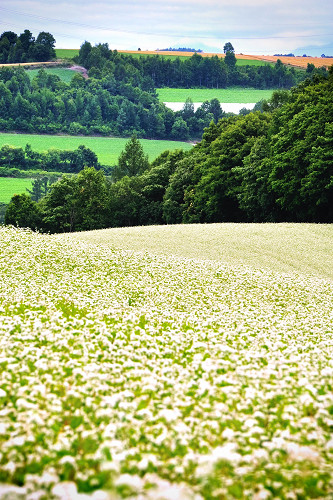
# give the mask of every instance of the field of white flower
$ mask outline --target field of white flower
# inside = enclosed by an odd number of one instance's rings
[[[318,499],[331,498],[333,493],[333,281],[304,274],[284,273],[209,260],[139,253],[78,241],[72,236],[39,235],[28,231],[1,227],[0,236],[0,499],[136,500]]]

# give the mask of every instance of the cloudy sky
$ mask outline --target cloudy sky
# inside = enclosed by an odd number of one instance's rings
[[[238,0],[55,0],[0,0],[0,33],[9,30],[20,33],[25,29],[30,29],[36,37],[40,31],[47,31],[55,35],[57,48],[79,48],[85,39],[92,43],[107,42],[112,49],[153,49],[171,47],[190,47],[207,51],[223,51],[224,42],[231,41],[237,53],[257,54],[292,53],[299,55],[305,54],[319,56],[323,53],[333,56],[333,0]]]

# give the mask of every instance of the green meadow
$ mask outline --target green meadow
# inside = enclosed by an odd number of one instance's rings
[[[75,75],[75,71],[72,70],[68,68],[44,68],[46,72],[46,73],[58,76],[61,80],[68,84],[71,80],[74,75]],[[27,74],[29,75],[30,79],[32,79],[38,74],[39,70],[40,69],[29,69],[31,70],[27,70]]]
[[[0,177],[0,203],[9,203],[12,197],[17,194],[27,193],[26,188],[31,189],[32,185],[31,183],[31,179],[27,178],[18,178]]]
[[[191,98],[193,102],[202,102],[216,98],[222,103],[255,103],[263,99],[269,99],[272,95],[275,89],[264,90],[251,88],[233,87],[223,89],[194,89],[172,88],[158,88],[157,91],[160,102],[185,102],[187,98]]]
[[[51,149],[76,150],[80,145],[84,145],[92,150],[97,154],[99,162],[104,165],[116,165],[118,160],[119,155],[123,150],[128,139],[124,138],[115,138],[84,136],[37,135],[31,134],[14,134],[0,133],[0,147],[6,144],[24,148],[26,144],[30,144],[33,150],[39,151],[45,151]],[[188,150],[193,146],[189,143],[177,141],[157,140],[140,139],[142,146],[150,161],[152,161],[164,151],[180,149]]]
[[[55,49],[56,51],[56,57],[59,59],[71,59],[79,54],[79,49]]]

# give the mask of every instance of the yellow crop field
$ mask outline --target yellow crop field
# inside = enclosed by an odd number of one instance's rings
[[[284,64],[302,68],[306,68],[308,63],[311,63],[318,67],[326,66],[327,68],[333,64],[333,58],[309,57],[286,57],[282,56],[260,55],[256,55],[236,54],[237,59],[265,61],[266,62],[275,63],[279,58]],[[194,52],[170,51],[139,51],[119,50],[120,53],[126,53],[148,55],[155,55],[153,54],[169,56],[191,57]],[[219,56],[217,57],[222,58],[226,55],[222,53],[200,53],[199,55],[206,57]]]

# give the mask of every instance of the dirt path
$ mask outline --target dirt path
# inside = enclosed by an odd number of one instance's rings
[[[80,73],[86,79],[88,79],[88,74],[87,69],[81,66],[75,65],[76,66],[71,66],[69,69]]]
[[[38,66],[51,65],[55,66],[59,65],[59,62],[53,61],[47,61],[43,62],[33,62],[19,63],[1,64],[0,63],[0,67],[9,67],[26,66],[24,67],[33,66]]]

